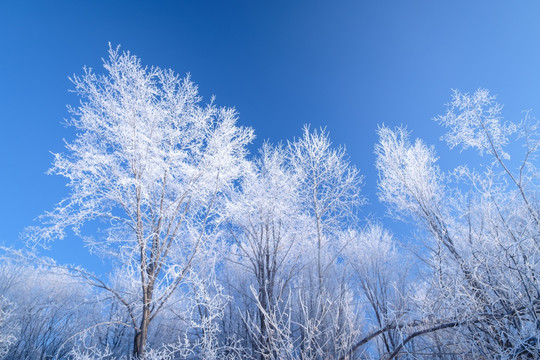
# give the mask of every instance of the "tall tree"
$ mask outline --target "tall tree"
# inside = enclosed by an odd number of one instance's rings
[[[337,233],[355,220],[356,208],[364,202],[360,192],[360,188],[363,178],[354,165],[350,164],[344,147],[333,147],[328,134],[324,129],[311,131],[308,126],[304,126],[302,137],[289,143],[288,150],[291,164],[300,180],[300,190],[302,205],[305,212],[312,220],[312,232],[315,236],[316,248],[316,273],[319,290],[322,289],[324,278],[328,265],[324,263],[324,255],[325,249],[331,239],[337,237]]]
[[[337,333],[344,331],[335,321],[348,305],[344,273],[339,270],[339,260],[346,245],[342,240],[351,240],[342,236],[345,229],[356,226],[356,211],[364,200],[360,193],[360,189],[363,178],[355,166],[350,163],[344,146],[333,146],[326,129],[312,130],[306,125],[301,136],[288,144],[288,156],[290,164],[299,180],[299,191],[301,206],[301,212],[306,218],[306,224],[303,236],[310,251],[306,251],[310,265],[306,269],[302,286],[305,290],[297,301],[304,307],[299,314],[298,322],[302,324],[304,356],[323,358],[328,356],[335,357],[337,353],[331,348],[337,343],[332,340],[341,336]]]
[[[446,175],[439,169],[434,149],[424,144],[421,140],[411,141],[409,133],[401,127],[394,130],[383,127],[379,128],[380,141],[376,148],[379,179],[380,199],[388,204],[394,215],[415,220],[428,231],[430,255],[426,261],[432,269],[432,279],[427,278],[429,296],[420,298],[424,318],[435,324],[429,329],[410,328],[410,333],[389,357],[395,357],[408,341],[431,332],[459,327],[460,344],[454,343],[446,348],[450,351],[465,352],[475,356],[506,359],[538,357],[539,322],[538,317],[539,274],[538,259],[540,255],[537,186],[538,173],[534,165],[539,142],[536,132],[537,124],[527,116],[521,123],[504,122],[501,116],[501,107],[487,90],[480,89],[473,94],[465,94],[455,91],[446,113],[435,119],[449,130],[444,137],[450,146],[475,149],[488,160],[477,170],[462,165]],[[515,134],[523,143],[523,152],[518,154],[522,161],[510,161],[510,151],[506,146]]]
[[[200,106],[201,99],[195,86],[188,77],[182,78],[170,70],[142,66],[139,59],[129,53],[110,48],[108,60],[104,61],[105,73],[99,75],[87,68],[82,76],[73,76],[74,92],[81,97],[80,106],[70,109],[72,117],[68,124],[76,130],[75,140],[66,143],[67,154],[55,154],[54,164],[49,172],[67,177],[70,195],[42,217],[44,225],[32,232],[32,240],[42,243],[65,237],[67,227],[79,235],[84,224],[101,219],[106,225],[105,235],[87,238],[88,246],[94,251],[109,257],[115,262],[133,267],[138,276],[139,295],[134,303],[111,285],[90,274],[85,274],[91,283],[108,291],[124,305],[134,330],[133,353],[135,357],[143,358],[150,324],[180,285],[187,274],[192,268],[210,230],[216,203],[221,192],[237,178],[244,164],[245,147],[253,137],[252,130],[236,126],[236,110],[229,108],[218,108],[213,102]]]
[[[285,150],[280,146],[275,147],[265,144],[261,150],[259,158],[255,160],[251,168],[242,179],[239,190],[233,193],[228,203],[226,212],[231,230],[230,234],[234,239],[231,256],[234,263],[241,271],[246,271],[255,278],[257,311],[258,324],[251,326],[257,329],[256,351],[260,353],[261,359],[271,358],[276,350],[274,337],[278,333],[277,329],[271,329],[272,324],[267,320],[267,315],[277,311],[276,307],[281,305],[289,295],[291,282],[302,266],[301,249],[304,222],[301,214],[298,193],[298,180],[286,162]]]

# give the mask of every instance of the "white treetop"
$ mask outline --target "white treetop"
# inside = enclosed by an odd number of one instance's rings
[[[501,149],[508,143],[508,136],[514,133],[517,128],[515,124],[502,122],[501,114],[502,106],[495,102],[495,96],[490,95],[488,90],[484,89],[479,89],[472,95],[454,90],[451,101],[448,105],[447,113],[434,119],[449,130],[443,137],[451,148],[461,145],[463,149],[474,148],[479,151],[482,156],[484,152],[493,154],[500,153],[504,159],[510,156]]]
[[[390,213],[396,217],[414,215],[419,219],[432,216],[429,213],[435,209],[438,211],[444,188],[441,184],[440,170],[436,164],[437,158],[432,147],[427,146],[419,139],[412,143],[409,139],[409,134],[405,128],[401,127],[394,130],[381,126],[378,130],[380,141],[375,147],[375,152],[377,156],[376,166],[379,171],[379,197],[381,201],[386,202]]]

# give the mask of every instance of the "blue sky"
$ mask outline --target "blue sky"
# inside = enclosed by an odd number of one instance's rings
[[[63,139],[73,137],[72,130],[63,126],[67,104],[77,104],[78,99],[67,91],[71,88],[68,76],[79,73],[85,64],[101,72],[101,58],[107,55],[108,41],[141,57],[144,64],[170,68],[182,74],[189,72],[206,100],[214,93],[218,105],[235,106],[240,115],[240,124],[254,127],[257,137],[253,150],[268,138],[271,142],[285,141],[299,135],[303,123],[327,127],[335,144],[346,144],[352,161],[366,176],[365,193],[371,203],[362,215],[384,216],[384,209],[377,203],[373,148],[378,124],[406,124],[414,134],[437,146],[443,156],[442,166],[451,165],[460,158],[456,152],[446,164],[445,146],[438,140],[443,131],[430,119],[443,112],[452,88],[470,92],[481,86],[490,89],[505,106],[504,116],[518,121],[524,109],[540,109],[540,3],[531,1],[229,1],[73,1],[5,1],[0,3],[0,194],[0,242],[12,244],[35,217],[49,209],[67,194],[63,178],[44,175],[52,160],[51,152],[63,151]],[[75,238],[56,245],[53,255],[63,262],[74,262],[85,253]]]

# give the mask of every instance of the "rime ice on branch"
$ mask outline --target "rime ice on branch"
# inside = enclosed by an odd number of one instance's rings
[[[140,293],[136,301],[127,300],[123,294],[107,284],[94,280],[92,282],[108,291],[123,304],[129,314],[134,333],[134,355],[143,357],[149,327],[155,316],[159,313],[193,267],[213,226],[216,205],[220,200],[221,193],[238,177],[245,165],[246,146],[253,138],[252,130],[236,126],[236,113],[234,109],[218,107],[212,102],[203,106],[197,88],[188,77],[182,78],[170,70],[142,66],[139,59],[129,53],[110,48],[108,60],[104,61],[105,74],[98,74],[86,68],[83,76],[73,76],[74,91],[81,99],[80,106],[70,109],[72,117],[68,123],[76,132],[75,139],[66,143],[66,154],[56,154],[50,173],[61,175],[68,179],[69,196],[41,219],[47,226],[34,230],[32,240],[41,244],[64,236],[67,227],[79,234],[83,225],[94,220],[104,220],[107,227],[105,236],[88,240],[88,245],[92,250],[111,257],[115,263],[134,268]]]

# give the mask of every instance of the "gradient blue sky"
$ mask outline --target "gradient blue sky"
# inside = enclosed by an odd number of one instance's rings
[[[52,160],[51,152],[63,151],[63,138],[72,138],[72,130],[61,125],[68,104],[77,104],[78,99],[67,91],[71,86],[67,78],[87,65],[101,71],[101,58],[107,56],[108,41],[141,57],[144,64],[170,68],[182,74],[190,72],[205,99],[215,93],[218,105],[235,106],[240,115],[240,123],[254,128],[257,136],[254,149],[267,139],[273,142],[285,141],[299,135],[303,123],[327,127],[335,144],[346,144],[352,161],[366,176],[365,193],[371,203],[362,215],[384,216],[384,209],[377,203],[373,148],[378,124],[397,125],[403,123],[418,136],[433,144],[444,154],[445,146],[438,140],[443,131],[430,119],[443,112],[452,88],[470,92],[481,86],[490,89],[505,104],[504,115],[510,119],[519,119],[523,109],[540,109],[540,2],[534,1],[256,1],[71,1],[2,1],[0,7],[0,243],[13,244],[23,229],[68,193],[63,178],[44,175]],[[63,262],[77,262],[85,253],[77,239],[58,243],[51,254]]]

